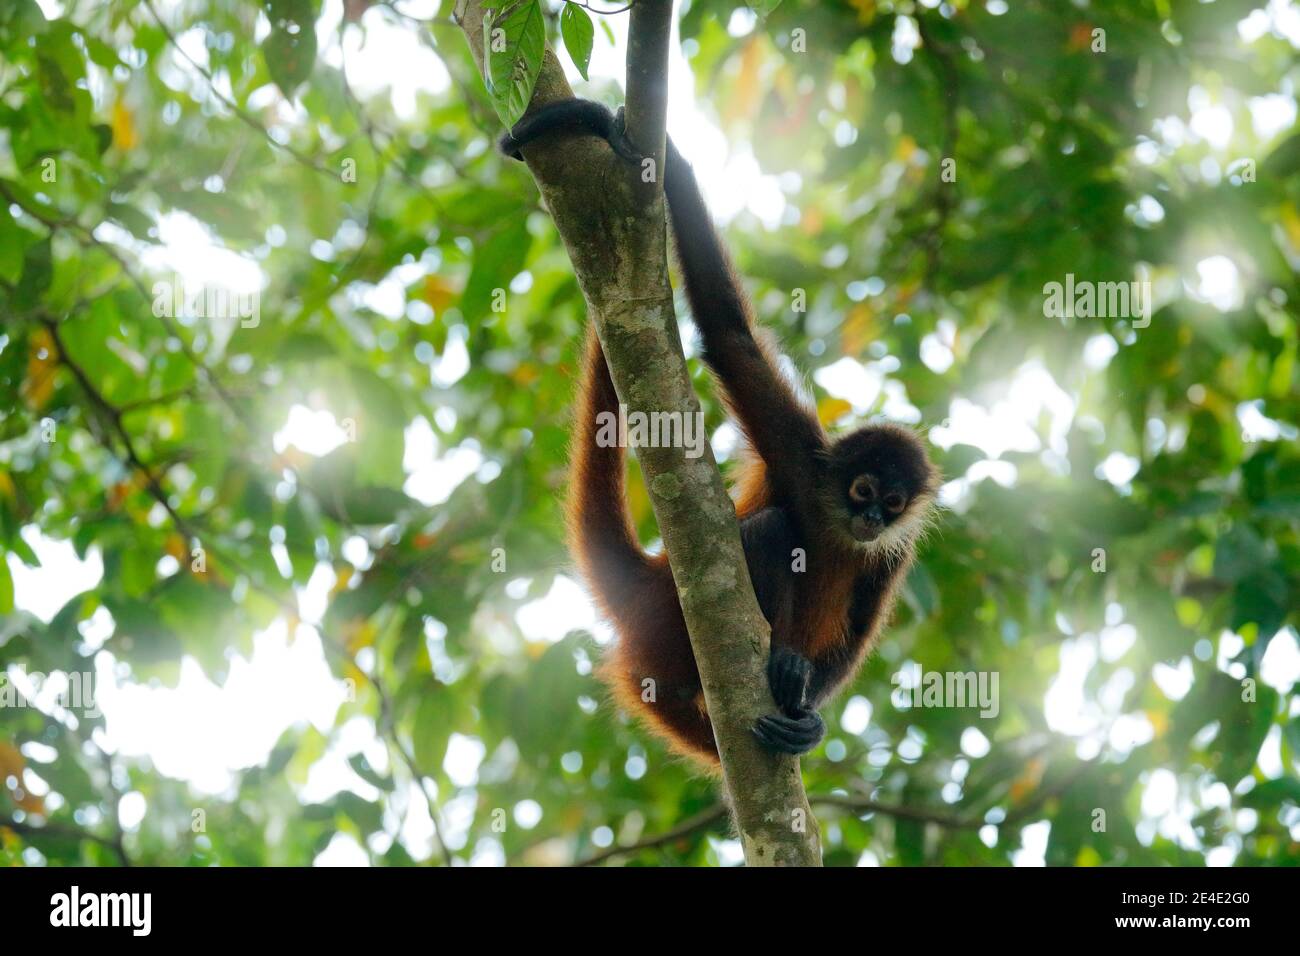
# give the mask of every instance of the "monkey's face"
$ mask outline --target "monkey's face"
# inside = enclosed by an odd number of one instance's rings
[[[898,552],[910,546],[921,532],[932,504],[938,477],[919,439],[907,429],[892,425],[871,425],[850,433],[837,441],[830,450],[831,521],[856,547],[869,551]]]

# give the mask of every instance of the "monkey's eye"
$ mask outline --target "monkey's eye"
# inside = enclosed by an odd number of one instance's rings
[[[873,499],[874,493],[871,480],[866,476],[860,476],[853,481],[850,487],[849,492],[850,498],[854,501],[860,503],[864,503]]]
[[[889,493],[884,497],[883,502],[887,510],[894,514],[900,513],[903,509],[906,503],[905,497],[900,493],[895,491]]]

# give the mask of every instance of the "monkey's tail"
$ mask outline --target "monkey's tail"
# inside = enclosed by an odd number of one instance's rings
[[[631,605],[649,567],[649,558],[640,546],[626,506],[624,483],[624,454],[617,431],[618,400],[594,326],[588,325],[585,365],[573,424],[569,496],[566,508],[570,550],[607,617],[615,619]]]

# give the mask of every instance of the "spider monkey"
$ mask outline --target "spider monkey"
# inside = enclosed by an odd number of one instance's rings
[[[825,736],[825,724],[816,710],[855,673],[888,619],[933,505],[939,475],[912,431],[892,424],[871,424],[832,440],[777,368],[770,340],[755,335],[751,307],[711,221],[692,170],[669,139],[663,181],[684,291],[702,340],[701,352],[750,445],[740,475],[736,508],[750,579],[772,635],[767,679],[780,712],[759,717],[752,731],[771,750],[795,755],[809,752]],[[573,433],[571,488],[567,507],[571,551],[618,638],[600,669],[616,698],[629,712],[638,713],[677,751],[715,768],[719,758],[694,656],[666,555],[643,552],[625,506],[623,449],[599,446],[594,438],[597,414],[617,411],[618,400],[597,335],[589,328]],[[543,106],[521,120],[499,143],[503,153],[518,160],[529,143],[551,134],[590,134],[605,139],[623,159],[639,162],[642,156],[624,134],[623,117],[598,103],[574,99]]]

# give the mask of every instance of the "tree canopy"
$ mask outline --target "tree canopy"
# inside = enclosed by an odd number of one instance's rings
[[[615,710],[592,671],[611,633],[593,617],[565,553],[561,510],[572,394],[587,317],[572,266],[527,172],[494,152],[495,137],[526,107],[546,41],[582,95],[618,104],[627,15],[613,4],[517,0],[496,10],[508,41],[481,74],[447,1],[13,0],[0,16],[0,863],[105,864],[737,863],[715,788]],[[1300,461],[1297,356],[1300,247],[1299,10],[1286,0],[1028,0],[688,2],[678,11],[668,129],[698,170],[757,307],[830,428],[886,417],[923,429],[946,479],[940,521],[923,546],[892,626],[848,692],[826,709],[827,741],[801,761],[827,864],[1265,864],[1300,860]],[[705,371],[691,359],[715,451],[729,474],[738,442]],[[933,706],[933,677],[995,688],[989,706]],[[647,545],[658,533],[635,466],[630,504]]]

